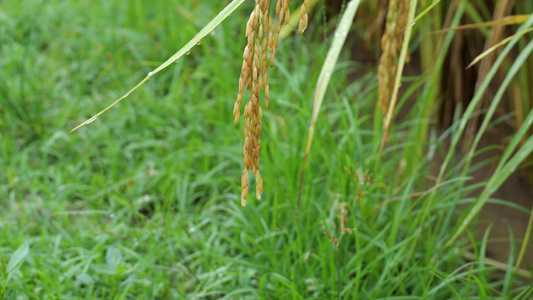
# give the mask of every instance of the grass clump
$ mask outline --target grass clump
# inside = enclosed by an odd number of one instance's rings
[[[348,32],[360,25],[352,21],[360,1],[348,2],[340,20],[324,18],[325,5],[317,4],[305,39],[289,39],[276,45],[276,67],[263,74],[268,53],[272,63],[271,32],[260,28],[268,11],[263,4],[235,0],[225,7],[216,1],[198,2],[171,1],[135,2],[131,5],[118,1],[92,1],[90,6],[76,1],[44,2],[9,0],[3,4],[0,51],[3,69],[0,79],[0,183],[0,249],[2,296],[6,299],[95,299],[233,299],[237,298],[294,299],[370,299],[527,298],[533,294],[527,272],[511,272],[519,256],[514,254],[503,265],[506,272],[502,277],[496,272],[503,267],[486,259],[486,246],[493,242],[485,232],[479,238],[471,226],[461,227],[462,217],[456,208],[479,202],[470,195],[484,184],[468,185],[468,179],[477,166],[452,154],[438,184],[428,181],[427,163],[449,152],[444,140],[464,126],[459,123],[440,138],[428,115],[436,88],[430,76],[400,78],[409,91],[399,97],[399,107],[410,95],[416,99],[407,119],[390,124],[389,143],[379,153],[386,130],[377,107],[379,73],[350,60]],[[237,202],[243,191],[234,176],[242,171],[242,144],[230,117],[235,110],[234,87],[239,85],[239,97],[249,83],[253,102],[243,110],[251,139],[260,137],[255,127],[260,123],[262,162],[258,163],[259,143],[249,144],[250,170],[261,170],[261,178],[268,183],[260,202],[250,201],[244,210]],[[68,135],[64,129],[73,127],[91,111],[98,111],[121,90],[134,86],[139,74],[160,74],[148,82],[112,113],[94,120],[92,126]],[[512,141],[498,174],[508,174],[531,148],[531,141],[512,157],[527,129]],[[247,38],[257,31],[243,63],[241,45],[249,45],[245,35],[249,10],[259,11]],[[271,86],[272,110],[260,110],[258,88],[266,93]],[[481,201],[513,206],[491,197],[486,191]],[[356,70],[365,74],[355,81],[348,78]],[[324,84],[317,99],[314,82]],[[336,24],[348,26],[335,37]],[[446,243],[458,232],[464,232],[447,247]],[[280,15],[284,7],[294,10],[294,4],[280,4]],[[301,158],[308,156],[305,173]],[[326,41],[313,39],[318,36],[327,36]],[[236,78],[240,68],[245,77]]]

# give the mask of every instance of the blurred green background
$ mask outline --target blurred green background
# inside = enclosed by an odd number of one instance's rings
[[[350,52],[343,53],[331,82],[318,124],[304,179],[301,208],[296,206],[301,168],[316,83],[337,21],[320,2],[304,38],[296,34],[281,42],[276,55],[276,66],[269,72],[271,103],[263,118],[261,166],[265,189],[261,202],[251,195],[246,208],[240,207],[240,177],[242,170],[243,121],[234,127],[232,114],[245,43],[244,30],[254,2],[248,1],[234,13],[179,62],[158,74],[132,95],[91,124],[71,134],[67,132],[111,103],[184,45],[229,2],[225,1],[73,1],[5,0],[0,3],[0,257],[2,294],[6,299],[289,299],[357,299],[417,295],[412,298],[444,299],[468,294],[505,297],[528,291],[524,278],[493,280],[494,268],[461,257],[461,252],[442,248],[442,240],[450,235],[456,202],[430,208],[440,214],[416,224],[421,192],[429,188],[423,163],[397,177],[393,176],[412,155],[409,146],[426,144],[426,136],[405,140],[413,123],[406,121],[393,128],[387,156],[378,169],[373,169],[382,134],[376,112],[376,72],[350,60]],[[462,199],[451,185],[448,193],[437,197]],[[348,75],[359,72],[358,80],[349,80]],[[19,256],[21,268],[11,268]],[[29,245],[29,252],[24,257],[24,245]]]

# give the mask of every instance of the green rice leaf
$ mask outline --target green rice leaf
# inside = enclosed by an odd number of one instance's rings
[[[76,127],[69,132],[70,133],[94,121],[101,115],[127,97],[145,83],[153,76],[173,63],[177,61],[184,55],[190,52],[192,48],[200,42],[208,34],[213,30],[246,0],[234,0],[229,4],[215,17],[195,36],[183,47],[154,70],[148,73],[145,78],[121,97],[103,110],[98,113]]]

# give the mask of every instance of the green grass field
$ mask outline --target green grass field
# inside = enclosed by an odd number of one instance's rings
[[[532,294],[530,279],[511,273],[517,258],[512,255],[504,272],[484,262],[487,238],[468,230],[450,247],[444,247],[460,224],[458,208],[475,201],[466,196],[480,186],[468,186],[460,158],[453,156],[452,167],[434,195],[433,183],[427,180],[427,162],[448,151],[432,130],[429,141],[419,129],[432,121],[424,118],[424,93],[412,92],[418,103],[410,111],[408,121],[394,123],[380,163],[376,163],[383,132],[377,110],[377,70],[366,70],[366,75],[351,83],[347,75],[363,67],[349,60],[349,51],[342,52],[325,97],[303,181],[301,207],[297,207],[298,190],[316,84],[337,20],[314,19],[303,38],[296,34],[281,42],[270,77],[271,104],[263,117],[261,168],[265,191],[259,202],[251,192],[246,208],[240,206],[240,177],[242,170],[243,121],[234,127],[232,113],[245,44],[244,29],[253,4],[246,2],[180,61],[158,74],[125,100],[92,123],[68,135],[72,128],[106,107],[184,45],[228,3],[223,1],[75,1],[5,0],[0,3],[0,245],[1,295],[6,299],[463,299],[529,298]],[[432,78],[405,78],[405,86],[420,86]],[[416,154],[421,147],[430,149],[423,157]],[[474,253],[475,260],[464,259],[464,252]]]

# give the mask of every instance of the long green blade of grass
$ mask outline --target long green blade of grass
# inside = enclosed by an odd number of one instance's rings
[[[428,7],[412,20],[412,24],[416,23],[419,20],[423,17],[428,13],[436,6],[442,1],[440,0],[435,0],[437,1],[433,1]]]
[[[69,132],[70,133],[94,121],[101,115],[127,97],[145,83],[153,76],[173,63],[178,61],[182,56],[188,54],[194,46],[200,43],[203,38],[213,30],[244,2],[246,0],[234,0],[229,4],[216,16],[183,47],[154,70],[148,73],[145,78],[121,97],[103,110],[98,113],[76,127]]]
[[[504,39],[488,49],[476,57],[466,68],[466,70],[470,68],[481,60],[488,55],[493,52],[500,47],[508,43],[509,41],[518,36],[522,36],[529,32],[533,31],[533,27],[529,29],[513,35]]]
[[[526,253],[530,238],[533,227],[533,211],[531,212],[527,227],[522,244],[516,263],[514,270],[515,273],[519,270],[521,262],[522,262],[523,258]]]
[[[512,280],[514,272],[513,271],[513,266],[515,259],[515,244],[513,232],[511,228],[507,226],[509,237],[510,237],[509,246],[510,247],[509,252],[508,262],[506,272],[504,279],[502,294],[505,295],[509,294],[509,292],[512,288],[513,284]]]
[[[466,228],[482,208],[491,195],[495,192],[526,158],[533,152],[533,136],[531,136],[507,164],[495,172],[487,184],[486,188],[483,190],[481,195],[477,199],[474,205],[465,218],[461,221],[461,225],[447,243],[446,247],[452,244]]]
[[[356,12],[361,0],[352,0],[347,6],[339,24],[336,29],[332,44],[328,52],[317,83],[315,91],[313,110],[311,122],[308,133],[307,144],[303,161],[302,170],[300,176],[300,182],[298,198],[298,207],[300,206],[303,181],[307,159],[311,146],[318,116],[330,79],[337,61],[346,39],[348,33],[353,21]]]

